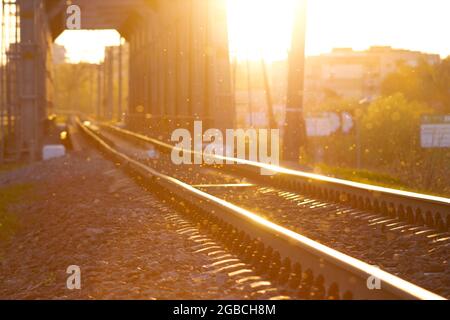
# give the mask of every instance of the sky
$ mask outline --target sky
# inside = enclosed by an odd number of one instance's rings
[[[350,47],[361,51],[373,45],[387,45],[397,48],[407,49],[439,54],[443,57],[450,55],[450,21],[448,17],[450,10],[450,0],[308,0],[306,54],[313,55],[329,52],[336,47]],[[258,59],[261,55],[267,60],[277,60],[286,58],[290,45],[293,14],[295,0],[227,0],[230,47],[230,53],[242,59]],[[119,35],[114,31],[65,31],[57,40],[58,44],[64,45],[68,51],[69,60],[73,62],[84,61],[97,62],[102,59],[104,45],[118,45]]]
[[[69,62],[76,63],[80,62],[80,61],[92,63],[97,63],[103,60],[104,56],[104,50],[105,46],[115,46],[120,44],[120,36],[118,32],[114,30],[65,30],[56,40],[56,44],[63,45],[66,49],[66,55]]]

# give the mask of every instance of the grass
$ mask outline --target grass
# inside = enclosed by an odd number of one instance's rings
[[[341,179],[373,185],[400,190],[424,194],[449,198],[449,194],[441,192],[436,192],[412,186],[411,184],[405,182],[400,179],[387,174],[366,170],[360,170],[351,168],[339,167],[335,167],[324,164],[316,164],[314,172],[329,176],[335,177]]]
[[[16,203],[20,202],[23,197],[32,187],[28,184],[18,184],[5,187],[0,187],[0,242],[9,239],[14,233],[18,226],[18,220],[15,214],[10,211],[10,206]]]
[[[368,184],[375,185],[383,187],[405,190],[413,191],[410,186],[399,179],[386,174],[371,171],[367,170],[362,170],[350,168],[336,167],[329,166],[324,164],[319,164],[315,166],[320,172],[324,174],[333,176],[337,178]]]
[[[0,164],[0,173],[10,171],[14,171],[12,170],[18,169],[26,164],[19,162],[11,162],[13,163],[8,163]]]

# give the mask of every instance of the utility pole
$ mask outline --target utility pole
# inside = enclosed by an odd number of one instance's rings
[[[292,33],[292,38],[291,49],[289,54],[288,83],[288,87],[286,109],[286,116],[284,128],[283,156],[284,160],[298,162],[300,153],[300,147],[306,145],[306,130],[305,121],[303,115],[304,72],[305,66],[305,53],[306,19],[306,0],[296,0],[296,4],[294,20],[294,29]]]

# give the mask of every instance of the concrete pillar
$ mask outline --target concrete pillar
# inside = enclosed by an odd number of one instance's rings
[[[297,4],[291,49],[289,57],[288,82],[288,86],[286,110],[286,124],[284,129],[283,154],[284,160],[298,162],[301,145],[306,146],[306,129],[303,114],[304,73],[305,55],[305,39],[306,17],[306,0],[299,0]]]

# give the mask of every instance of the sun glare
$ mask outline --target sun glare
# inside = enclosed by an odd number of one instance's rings
[[[293,21],[293,13],[296,0],[228,0],[228,16],[230,48],[231,55],[243,60],[248,59],[253,60],[263,58],[270,61],[284,59],[287,57],[287,53],[290,47]]]
[[[107,46],[117,46],[120,42],[120,34],[115,30],[97,30],[93,31],[81,30],[65,30],[56,40],[57,44],[65,46],[67,53],[67,60],[72,63],[84,62],[93,63],[100,63],[104,58],[104,48]]]

